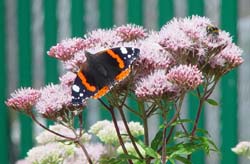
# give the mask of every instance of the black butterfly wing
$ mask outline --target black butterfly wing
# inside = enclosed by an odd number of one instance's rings
[[[86,71],[86,70],[83,69],[78,71],[77,76],[72,87],[72,104],[76,105],[80,105],[83,103],[83,99],[84,100],[95,95],[98,91],[98,88],[95,86],[94,75],[91,74]]]
[[[132,63],[139,55],[140,50],[136,48],[128,47],[116,47],[118,48],[107,49],[109,50],[102,51],[96,54],[92,54],[88,53],[87,54],[86,68],[79,71],[73,85],[72,90],[72,104],[81,104],[83,100],[96,95],[103,95],[108,92],[109,86],[111,86],[115,81],[120,81],[126,77],[130,73],[122,74],[129,68]],[[120,74],[122,78],[119,77],[119,80],[116,79]],[[101,91],[104,93],[97,93]]]

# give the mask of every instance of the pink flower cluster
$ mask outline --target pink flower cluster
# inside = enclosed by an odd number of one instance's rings
[[[177,86],[185,90],[194,89],[198,86],[203,82],[202,78],[202,74],[200,70],[198,69],[196,65],[192,66],[193,65],[180,65],[174,67],[168,72],[167,77],[168,81],[169,81],[173,83],[179,85]]]
[[[23,88],[19,89],[11,94],[11,98],[10,98],[5,102],[7,106],[13,109],[18,110],[25,111],[29,112],[36,103],[40,97],[41,96],[41,92],[38,90],[37,90],[30,88]]]
[[[241,58],[242,51],[239,47],[232,43],[225,47],[219,54],[215,56],[209,61],[212,68],[223,69],[223,73],[225,73],[234,68],[240,65],[243,61],[242,56]]]
[[[62,114],[62,112],[60,111],[67,110],[74,111],[86,105],[87,104],[82,104],[82,106],[80,107],[76,107],[72,106],[71,101],[71,87],[73,83],[74,79],[76,75],[72,72],[68,72],[60,78],[61,83],[56,85],[52,84],[48,85],[47,86],[43,88],[38,90],[30,88],[25,88],[19,89],[13,93],[11,94],[11,98],[9,98],[6,102],[7,106],[16,110],[26,112],[24,113],[31,114],[28,112],[31,112],[32,108],[35,107],[35,111],[45,117],[50,119],[54,119],[58,116]]]
[[[241,56],[242,52],[239,47],[232,43],[232,39],[228,33],[220,30],[212,24],[210,20],[204,17],[194,16],[186,18],[175,18],[167,24],[158,32],[152,32],[142,41],[138,45],[141,51],[140,56],[136,63],[137,74],[135,84],[136,82],[135,92],[138,97],[143,98],[151,98],[155,96],[161,96],[166,95],[172,98],[174,93],[177,95],[181,92],[194,89],[203,83],[203,76],[205,76],[212,79],[214,75],[221,76],[232,69],[240,65],[243,61]]]
[[[59,42],[56,46],[52,46],[48,52],[48,55],[59,59],[64,61],[68,60],[72,58],[74,54],[75,53],[81,50],[86,47],[86,45],[84,39],[80,38],[71,38],[73,39],[69,39],[63,40],[60,44]]]
[[[141,42],[139,46],[140,50],[140,56],[138,60],[137,59],[137,64],[139,64],[140,68],[138,68],[142,71],[146,71],[147,72],[151,71],[155,69],[166,69],[173,65],[175,61],[174,60],[172,56],[168,51],[164,50],[164,48],[157,43],[157,40],[159,36],[155,33],[152,33],[149,37],[142,42]]]
[[[176,95],[179,91],[178,87],[167,80],[166,70],[155,70],[155,71],[147,76],[142,78],[138,81],[136,85],[135,94],[140,98],[150,98],[161,97],[164,95],[171,97],[172,95]]]
[[[228,33],[223,31],[209,31],[209,27],[216,28],[211,22],[208,18],[196,16],[186,18],[174,19],[164,26],[162,28],[159,33],[159,44],[172,54],[179,63],[186,64],[192,64],[197,63],[199,68],[204,62],[212,56],[216,55],[215,53],[222,50],[226,46],[232,43],[232,39]]]
[[[115,27],[111,29],[106,30],[100,29],[87,33],[83,38],[79,38],[67,39],[62,41],[53,47],[48,51],[48,55],[56,58],[60,60],[64,63],[66,69],[70,71],[76,72],[86,60],[85,53],[87,51],[94,53],[110,48],[122,46],[135,46],[135,41],[141,40],[147,36],[147,32],[142,27],[130,24],[125,26]]]
[[[124,41],[130,41],[134,40],[141,39],[145,38],[147,35],[146,31],[140,26],[135,25],[131,24],[127,24],[129,25],[124,25],[116,28],[115,30],[119,37],[120,36],[123,40]]]
[[[164,26],[159,31],[154,31],[148,32],[142,27],[130,24],[106,30],[100,29],[88,33],[82,38],[66,39],[51,48],[48,54],[62,61],[65,67],[69,72],[60,78],[61,83],[58,85],[50,85],[36,92],[38,96],[28,96],[34,94],[27,91],[18,91],[5,103],[9,106],[15,109],[25,108],[26,110],[36,105],[38,112],[44,115],[49,116],[59,112],[63,109],[70,108],[71,102],[71,87],[76,76],[75,72],[85,64],[86,60],[85,51],[95,54],[105,49],[122,46],[128,46],[135,47],[140,49],[140,54],[138,60],[134,63],[132,72],[133,76],[134,90],[136,95],[141,98],[149,98],[165,96],[172,98],[177,96],[181,93],[194,89],[203,83],[203,77],[210,78],[221,76],[232,69],[240,65],[243,61],[241,56],[242,50],[233,43],[229,33],[221,30],[212,24],[210,20],[204,17],[193,16],[186,18],[175,18]]]
[[[49,118],[53,118],[55,114],[60,112],[61,110],[66,109],[71,105],[71,88],[60,85],[52,85],[52,84],[45,87],[41,90],[41,96],[35,107],[36,107],[37,112]]]

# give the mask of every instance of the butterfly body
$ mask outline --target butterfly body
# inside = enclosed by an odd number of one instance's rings
[[[77,72],[77,76],[72,87],[72,103],[75,105],[82,104],[83,100],[91,97],[96,99],[101,97],[107,93],[112,87],[114,85],[128,76],[130,72],[130,67],[133,62],[139,55],[139,49],[130,47],[118,47],[95,53],[97,54],[92,54],[88,52],[85,52],[87,59],[80,70]]]

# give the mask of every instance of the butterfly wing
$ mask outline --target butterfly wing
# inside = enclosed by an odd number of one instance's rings
[[[100,67],[105,68],[105,69],[108,74],[107,73],[107,77],[105,77],[107,81],[106,83],[112,84],[114,81],[118,81],[116,79],[116,77],[124,71],[127,71],[128,67],[129,69],[130,67],[133,62],[139,55],[139,49],[130,47],[118,47],[116,48],[112,48],[97,54],[96,57],[97,62],[95,63],[101,63],[98,65],[103,65]],[[105,81],[105,79],[101,80],[101,79],[97,81]],[[126,77],[125,75],[124,79]],[[118,80],[119,81],[122,79]]]
[[[139,49],[130,47],[118,47],[99,52],[96,54],[92,55],[88,53],[87,58],[86,64],[86,68],[79,71],[75,80],[74,84],[72,88],[72,104],[81,104],[84,99],[91,97],[95,98],[99,98],[108,92],[114,83],[114,82],[118,82],[122,80],[128,76],[130,72],[130,67],[133,62],[139,55]]]
[[[77,76],[72,87],[72,104],[76,105],[80,105],[84,102],[82,101],[84,100],[95,95],[95,94],[98,90],[98,89],[95,85],[94,79],[93,75],[89,74],[86,70],[82,69],[77,72]]]

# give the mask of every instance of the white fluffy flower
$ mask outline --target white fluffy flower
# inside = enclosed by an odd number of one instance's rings
[[[128,125],[132,134],[135,136],[140,136],[144,134],[144,129],[140,123],[138,122],[134,122],[132,121],[128,123]]]
[[[94,134],[103,142],[107,144],[118,145],[119,142],[118,139],[115,128],[112,122],[105,120],[101,121],[98,121],[96,124],[92,125],[89,131],[90,133]],[[128,123],[129,128],[133,136],[136,137],[142,135],[143,135],[144,131],[143,127],[138,123],[134,122],[129,122],[131,123]],[[128,138],[127,132],[124,125],[122,121],[118,121],[117,123],[121,134],[122,134],[122,136],[125,141],[129,139]]]
[[[30,151],[26,154],[28,155],[26,159],[30,162],[33,163],[37,163],[41,164],[46,163],[61,163],[68,157],[74,153],[74,146],[72,145],[65,145],[61,143],[57,142],[55,143],[49,143],[45,145],[41,145],[33,148],[29,150]]]
[[[242,155],[250,159],[250,142],[244,141],[241,142],[236,145],[237,146],[231,149],[231,150],[237,154]]]
[[[107,149],[101,144],[97,143],[99,144],[86,144],[85,146],[91,159],[94,164],[98,164],[100,159],[100,158],[108,153]],[[74,150],[74,155],[71,156],[64,161],[64,164],[83,164],[88,163],[86,156],[84,155],[82,149],[78,147],[75,147]]]
[[[50,142],[61,141],[61,140],[65,140],[65,138],[63,138],[52,133],[48,131],[42,131],[36,138],[37,142],[40,144],[46,144]],[[48,128],[51,130],[68,137],[74,138],[75,136],[75,135],[72,130],[66,127],[59,124],[55,125],[52,125]],[[91,135],[87,133],[83,133],[81,140],[83,143],[86,142],[90,141],[91,137]]]
[[[127,142],[123,145],[125,145],[126,149],[127,150],[129,155],[133,155],[137,156],[137,153],[135,149],[134,148],[133,144],[129,142]],[[138,149],[143,156],[145,156],[145,151],[140,145],[136,143]],[[117,150],[118,155],[119,154],[123,154],[124,153],[122,148],[120,145]]]

